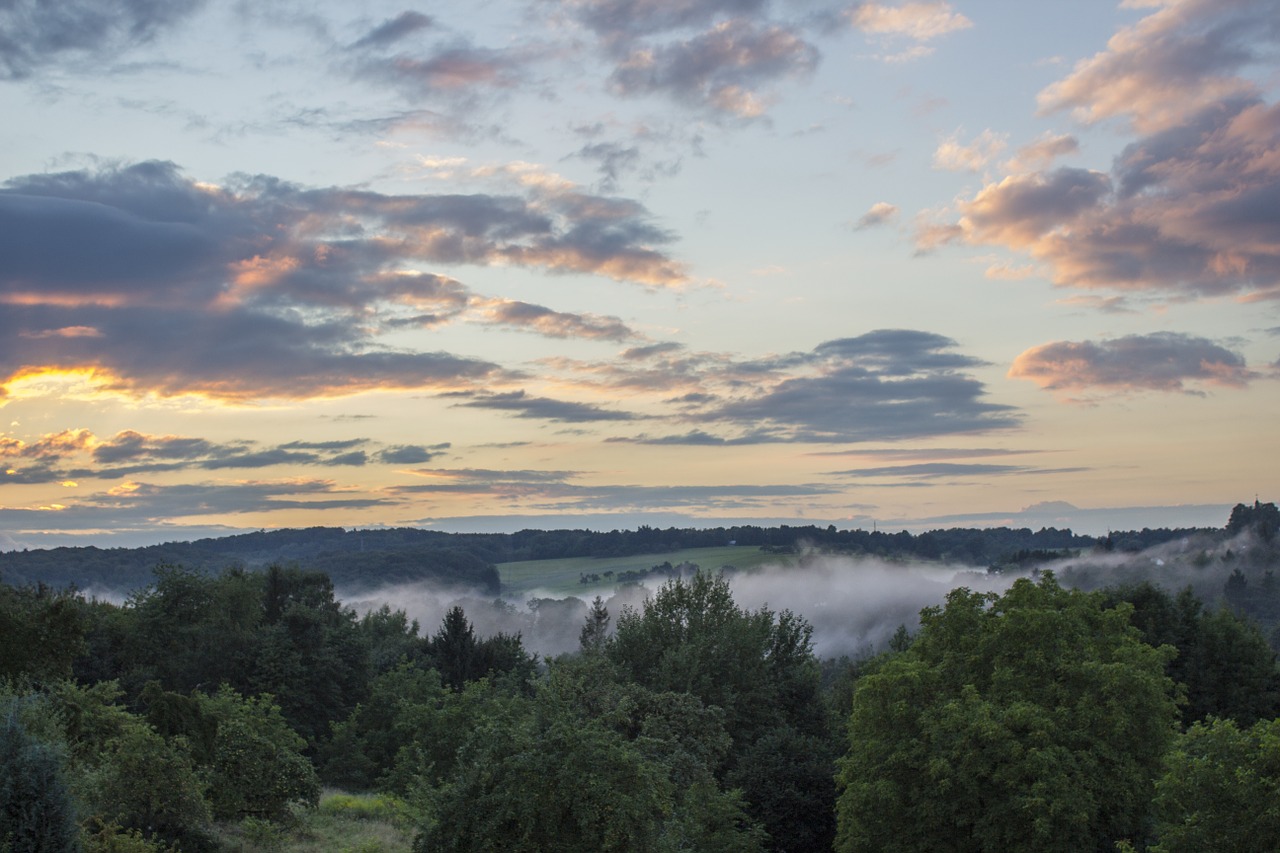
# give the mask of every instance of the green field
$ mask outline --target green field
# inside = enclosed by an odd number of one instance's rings
[[[609,593],[618,583],[612,578],[602,578],[599,584],[581,584],[579,578],[585,574],[601,574],[611,571],[616,575],[625,571],[644,571],[667,560],[674,566],[684,562],[694,563],[705,571],[716,571],[729,566],[746,571],[767,564],[791,563],[794,556],[763,553],[757,546],[724,546],[707,548],[687,549],[664,553],[611,558],[582,557],[501,563],[497,565],[504,595],[515,598],[536,590],[561,595],[589,596]],[[648,579],[649,585],[658,585],[663,579],[655,574]]]

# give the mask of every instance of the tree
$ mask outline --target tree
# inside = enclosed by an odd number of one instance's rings
[[[81,614],[79,597],[70,592],[55,591],[43,585],[25,588],[16,588],[0,583],[0,678],[13,678],[23,676],[39,680],[65,678],[71,675],[73,662],[85,649],[85,624]]]
[[[600,596],[596,596],[583,624],[579,638],[579,644],[582,651],[592,653],[602,652],[608,637],[609,626],[611,619],[608,610]]]
[[[1230,720],[1213,719],[1197,724],[1180,737],[1168,760],[1168,769],[1157,784],[1156,813],[1157,844],[1149,849],[1153,853],[1197,853],[1214,850],[1229,850],[1235,853],[1268,853],[1280,849],[1280,720],[1261,721],[1243,730]]]
[[[635,685],[617,683],[615,670],[600,656],[558,662],[531,701],[482,722],[460,756],[455,773],[434,797],[433,817],[414,847],[420,851],[560,851],[564,853],[677,853],[760,853],[763,835],[746,816],[740,796],[721,790],[710,770],[730,743],[721,726],[722,715],[687,695],[653,693]]]
[[[225,685],[216,695],[198,697],[203,715],[216,722],[211,759],[207,771],[210,781],[209,801],[215,818],[237,820],[246,817],[276,820],[286,816],[291,802],[314,806],[319,800],[319,782],[311,763],[301,754],[307,743],[288,726],[279,708],[268,695],[245,699]]]
[[[834,833],[832,777],[836,750],[819,693],[820,670],[812,653],[810,624],[788,611],[746,611],[735,604],[728,582],[723,576],[698,573],[687,581],[676,577],[664,584],[639,612],[626,608],[618,618],[616,634],[606,646],[606,655],[627,678],[652,691],[689,694],[723,711],[732,747],[716,770],[721,783],[744,790],[750,815],[763,823],[777,849],[789,851],[828,850]],[[802,752],[779,755],[773,751],[783,743],[800,747]]]
[[[1186,702],[1181,712],[1184,726],[1211,716],[1230,718],[1247,727],[1259,719],[1274,717],[1280,710],[1280,676],[1276,671],[1275,655],[1256,624],[1223,608],[1207,612],[1189,586],[1173,597],[1150,582],[1102,590],[1104,604],[1112,605],[1126,601],[1134,607],[1131,619],[1149,646],[1170,645],[1178,651],[1167,667],[1167,674],[1185,689]]]
[[[849,750],[840,764],[837,851],[1060,851],[1111,850],[1118,840],[1140,838],[1163,755],[1173,736],[1176,714],[1172,683],[1163,670],[1174,650],[1147,646],[1129,623],[1129,605],[1106,609],[1097,595],[1064,590],[1048,572],[1036,583],[1020,578],[1004,596],[958,589],[950,593],[944,608],[928,608],[921,612],[921,627],[910,649],[885,659],[878,670],[862,679],[855,692],[849,728]]]
[[[62,778],[61,761],[53,749],[32,737],[17,718],[16,708],[11,706],[0,723],[0,849],[10,853],[66,853],[80,849],[73,801]]]

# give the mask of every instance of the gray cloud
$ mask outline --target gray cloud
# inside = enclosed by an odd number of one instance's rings
[[[487,91],[514,89],[525,82],[532,57],[528,52],[516,49],[495,49],[479,47],[464,43],[437,47],[424,56],[399,55],[387,58],[366,58],[358,64],[358,76],[392,83],[412,101],[434,98],[468,98]]]
[[[1011,378],[1029,379],[1051,391],[1095,390],[1116,393],[1126,393],[1149,390],[1203,394],[1198,385],[1245,386],[1258,376],[1247,367],[1243,357],[1207,339],[1174,332],[1163,332],[1147,335],[1132,335],[1100,342],[1054,342],[1029,349],[1016,358],[1009,372]]]
[[[760,90],[760,86],[784,78],[809,74],[818,62],[818,50],[786,26],[775,25],[760,27],[744,20],[731,20],[688,40],[676,41],[657,47],[637,47],[622,58],[609,79],[612,90],[624,96],[663,93],[681,101],[740,118],[753,118],[762,115],[768,106],[768,93]]]
[[[755,15],[768,7],[767,0],[639,0],[571,0],[563,5],[574,18],[611,44],[628,43],[639,37],[675,30],[705,27],[719,18]]]
[[[354,49],[385,46],[398,41],[415,32],[431,28],[435,23],[430,16],[412,10],[406,11],[391,19],[386,20],[363,36],[351,46]]]
[[[833,475],[863,478],[894,478],[931,479],[972,476],[988,476],[1079,472],[1087,469],[1078,467],[1051,469],[1027,466],[983,463],[963,463],[930,462],[903,465],[871,467],[829,472]]]
[[[950,351],[957,342],[939,335],[911,330],[879,330],[862,336],[825,342],[803,357],[809,374],[785,377],[762,392],[739,397],[701,414],[700,420],[751,425],[755,431],[771,432],[783,440],[819,442],[897,439],[1007,429],[1018,425],[1019,419],[1011,407],[982,401],[986,392],[982,383],[959,371],[982,365],[982,361]]]
[[[422,464],[440,456],[446,450],[452,446],[449,442],[428,447],[413,445],[400,445],[386,448],[378,452],[374,457],[384,464],[403,465]]]
[[[529,330],[553,338],[578,338],[620,341],[636,337],[635,333],[618,318],[595,315],[558,312],[543,306],[515,300],[495,299],[484,303],[483,315],[485,322]]]
[[[469,392],[457,396],[472,397],[467,402],[456,404],[463,407],[490,409],[514,413],[518,418],[539,419],[568,423],[586,423],[602,421],[625,421],[638,419],[637,415],[622,411],[606,409],[590,404],[530,396],[522,390],[502,393],[476,394]]]
[[[0,80],[18,80],[31,76],[44,66],[70,56],[81,58],[112,58],[130,48],[149,41],[189,16],[205,3],[201,0],[11,0],[0,4]]]

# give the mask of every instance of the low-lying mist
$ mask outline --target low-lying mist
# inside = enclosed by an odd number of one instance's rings
[[[744,609],[790,610],[812,623],[815,652],[821,657],[865,654],[882,647],[900,624],[913,628],[921,608],[942,603],[948,591],[959,586],[1000,592],[1013,582],[1013,575],[989,575],[982,569],[926,564],[908,564],[835,556],[817,556],[804,558],[800,565],[775,565],[729,575],[735,602]],[[425,636],[435,633],[449,607],[462,606],[478,637],[519,633],[527,650],[548,657],[576,650],[590,600],[599,594],[615,621],[624,607],[638,608],[659,588],[661,581],[654,580],[642,585],[588,588],[578,597],[535,592],[519,600],[485,598],[422,585],[402,585],[344,598],[344,603],[362,613],[386,605],[418,621]]]
[[[1177,540],[1136,553],[1094,552],[1041,564],[1024,572],[989,573],[985,567],[893,561],[833,555],[810,555],[791,565],[774,565],[729,575],[736,604],[747,609],[791,610],[813,624],[813,646],[818,657],[862,656],[881,650],[900,624],[914,631],[921,608],[943,604],[949,591],[960,586],[977,591],[1003,592],[1018,578],[1037,570],[1052,570],[1065,586],[1090,589],[1150,581],[1173,593],[1189,585],[1207,607],[1219,606],[1225,577],[1235,568],[1262,570],[1274,560],[1274,549],[1260,546],[1248,533],[1229,539],[1206,535]],[[423,636],[434,635],[449,607],[462,606],[478,637],[520,633],[526,649],[546,657],[575,651],[590,599],[599,594],[615,621],[625,607],[637,608],[660,587],[660,578],[641,585],[588,587],[575,596],[536,592],[513,601],[418,585],[391,586],[375,592],[343,597],[344,603],[362,613],[385,604],[419,622]]]

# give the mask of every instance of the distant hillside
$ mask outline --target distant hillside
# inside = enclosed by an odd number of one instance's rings
[[[1053,528],[957,528],[916,534],[786,525],[770,528],[747,525],[704,529],[640,527],[634,530],[525,530],[510,534],[456,534],[413,528],[354,530],[328,527],[276,530],[137,548],[67,547],[0,553],[0,580],[12,585],[44,584],[49,586],[130,591],[150,585],[156,566],[175,565],[212,573],[235,565],[255,570],[275,563],[326,572],[337,587],[356,591],[394,583],[429,580],[439,584],[471,587],[496,596],[500,589],[496,564],[535,560],[668,554],[685,549],[739,545],[779,554],[813,550],[844,554],[946,561],[1001,570],[1097,547],[1134,551],[1202,531],[1159,529],[1114,533],[1102,539]]]

